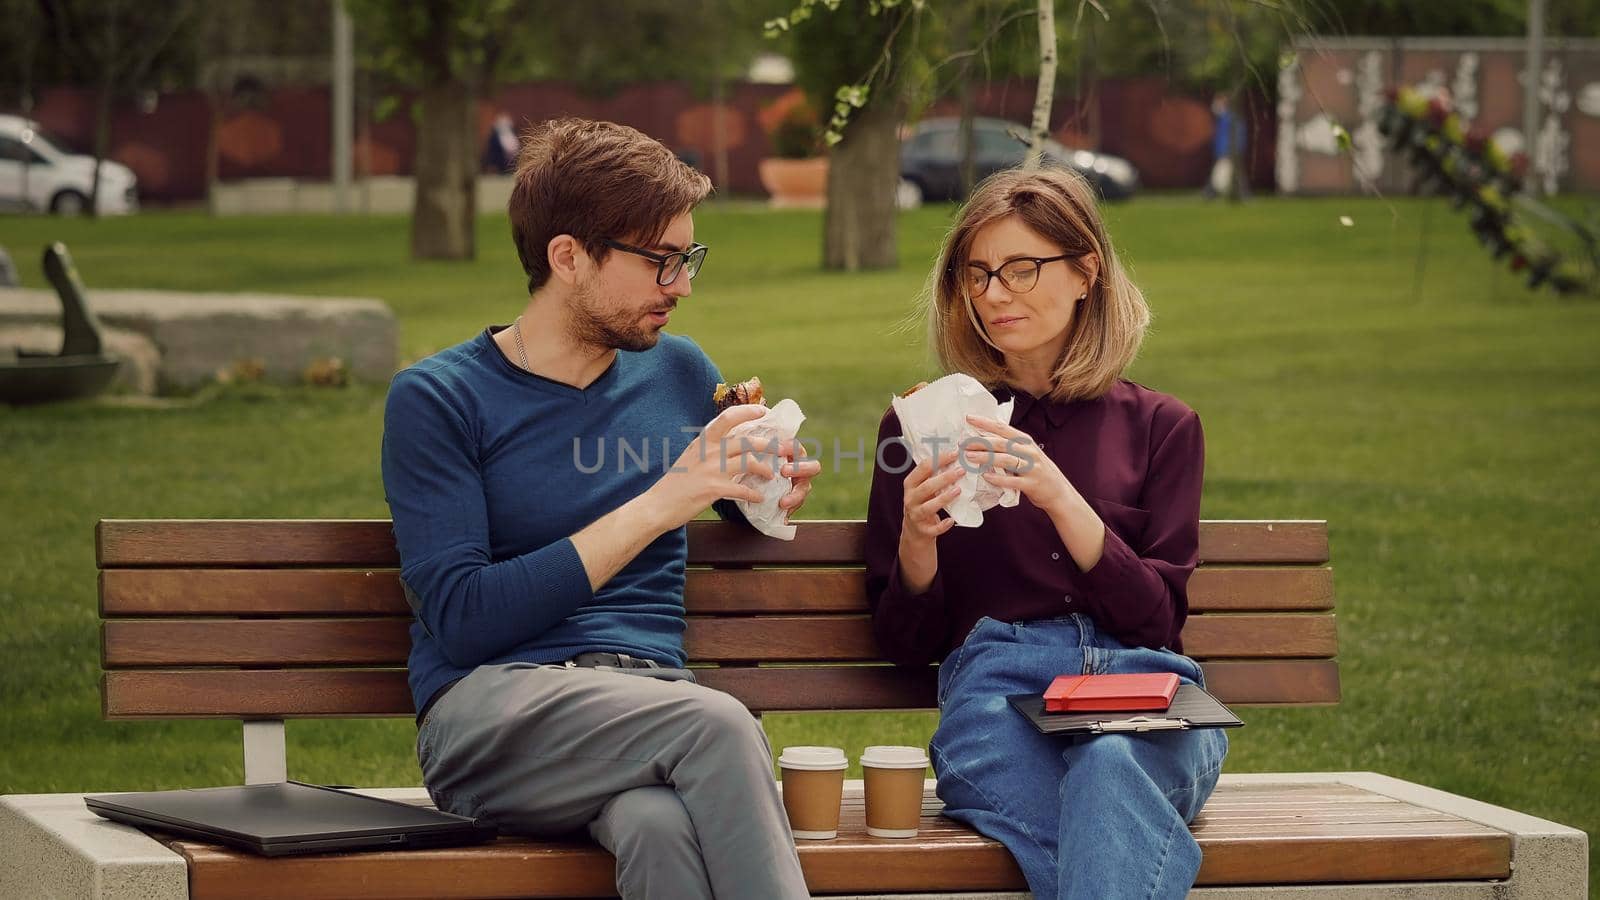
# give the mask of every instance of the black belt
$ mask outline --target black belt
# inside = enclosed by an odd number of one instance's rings
[[[630,669],[657,669],[662,667],[654,661],[617,653],[603,652],[586,652],[577,655],[564,663],[570,667],[606,667]]]
[[[448,682],[435,691],[431,697],[427,700],[417,715],[416,719],[417,725],[421,726],[429,712],[448,692],[460,682],[463,678],[457,678]]]
[[[576,655],[560,664],[570,667],[606,667],[626,669],[658,669],[663,667],[655,661],[612,652],[584,652]],[[429,711],[454,687],[461,681],[459,677],[447,683],[437,690],[426,702],[416,717],[419,726],[423,723]]]

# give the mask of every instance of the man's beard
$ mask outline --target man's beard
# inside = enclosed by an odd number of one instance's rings
[[[625,303],[607,304],[591,282],[579,285],[571,300],[570,332],[574,340],[581,344],[602,348],[638,352],[651,349],[660,341],[660,329],[640,324],[644,312],[630,308]]]

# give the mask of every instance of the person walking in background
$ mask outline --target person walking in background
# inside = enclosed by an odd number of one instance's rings
[[[496,115],[486,140],[482,163],[483,173],[500,175],[510,172],[514,167],[520,147],[520,141],[515,132],[511,116],[503,111]]]
[[[1243,168],[1245,137],[1243,124],[1233,112],[1227,94],[1218,93],[1214,96],[1211,107],[1214,120],[1213,146],[1214,162],[1202,193],[1205,198],[1211,199],[1221,195],[1239,199],[1249,196]]]

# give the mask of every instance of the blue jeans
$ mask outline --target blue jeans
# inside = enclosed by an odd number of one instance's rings
[[[1089,617],[1075,616],[1014,624],[983,618],[938,669],[938,695],[942,719],[929,747],[946,815],[1007,846],[1037,898],[1184,898],[1202,862],[1200,851],[1187,827],[1214,789],[1228,744],[1222,729],[1074,738],[1042,735],[1005,700],[1008,694],[1039,693],[1059,674],[1175,672],[1186,683],[1204,683],[1195,661],[1170,651],[1128,647],[1098,631]]]

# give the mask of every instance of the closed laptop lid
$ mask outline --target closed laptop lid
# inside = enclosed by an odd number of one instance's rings
[[[473,831],[473,820],[433,809],[293,781],[265,784],[92,796],[84,798],[87,805],[96,812],[129,813],[151,821],[267,844],[389,834]]]

